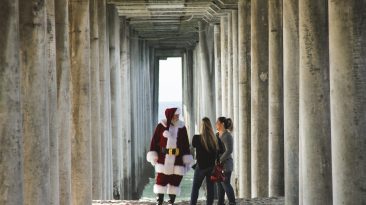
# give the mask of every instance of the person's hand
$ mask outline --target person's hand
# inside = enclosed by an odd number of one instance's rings
[[[155,159],[151,162],[152,166],[155,166],[157,163],[158,159],[157,158]]]
[[[188,165],[185,166],[185,171],[186,173],[190,171],[191,167]]]

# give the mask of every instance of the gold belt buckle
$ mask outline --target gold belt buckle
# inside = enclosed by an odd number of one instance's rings
[[[171,155],[172,155],[178,156],[179,154],[179,148],[175,148],[175,153],[173,154],[173,151],[174,149],[168,149],[168,154]]]

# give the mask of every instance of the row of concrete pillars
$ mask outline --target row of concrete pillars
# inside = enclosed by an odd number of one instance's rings
[[[183,53],[184,112],[190,135],[197,132],[201,117],[208,116],[212,120],[221,115],[233,118],[235,142],[234,158],[235,162],[234,181],[239,197],[257,197],[285,195],[286,204],[366,204],[366,149],[365,103],[366,99],[366,26],[365,1],[353,0],[344,1],[340,0],[238,0],[238,9],[221,16],[220,25],[198,23],[199,42],[195,48],[186,48]],[[0,123],[1,138],[0,161],[0,204],[91,204],[91,199],[132,198],[140,193],[146,167],[145,155],[157,116],[158,94],[158,61],[156,50],[132,30],[124,17],[119,17],[114,6],[107,6],[106,0],[3,0],[0,9]]]
[[[153,117],[152,106],[157,103],[152,91],[155,86],[154,50],[133,31],[129,29],[127,19],[119,17],[115,6],[107,4],[105,0],[81,0],[77,1],[61,0],[3,0],[0,7],[1,20],[0,47],[0,168],[0,204],[19,204],[40,205],[61,204],[90,205],[93,199],[126,199],[137,198],[143,185],[147,181],[145,156],[146,148],[153,131]]]
[[[214,25],[199,24],[199,44],[193,52],[196,59],[194,87],[198,89],[195,94],[198,101],[194,104],[196,125],[204,115],[213,119],[221,115],[233,118],[235,142],[234,159],[235,163],[234,178],[238,196],[247,198],[285,195],[285,204],[366,204],[366,125],[365,103],[366,99],[366,14],[364,10],[366,1],[351,0],[347,1],[307,0],[238,0],[238,8],[221,17],[220,24]]]

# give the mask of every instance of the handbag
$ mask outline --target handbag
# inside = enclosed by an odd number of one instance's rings
[[[222,163],[217,163],[214,167],[211,174],[210,180],[213,182],[221,182],[225,180],[224,169],[224,167]]]

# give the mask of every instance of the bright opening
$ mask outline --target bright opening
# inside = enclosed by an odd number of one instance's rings
[[[169,107],[177,107],[182,108],[182,58],[178,57],[167,58],[167,60],[160,60],[159,63],[159,120],[165,118],[164,113],[165,109]],[[182,115],[180,119],[183,119]]]
[[[166,108],[171,107],[178,107],[182,109],[182,72],[182,58],[178,57],[172,57],[165,60],[159,60],[159,121],[165,118],[164,112]],[[180,185],[181,189],[181,195],[176,197],[176,202],[181,201],[189,201],[190,197],[193,179],[193,172],[192,170],[184,176]],[[155,179],[150,177],[149,183],[146,185],[140,200],[145,201],[156,201],[156,196],[153,192],[153,187],[155,183]],[[169,200],[169,196],[165,195],[164,201]],[[180,117],[183,122],[184,118],[182,114]],[[203,194],[201,190],[201,200]]]

